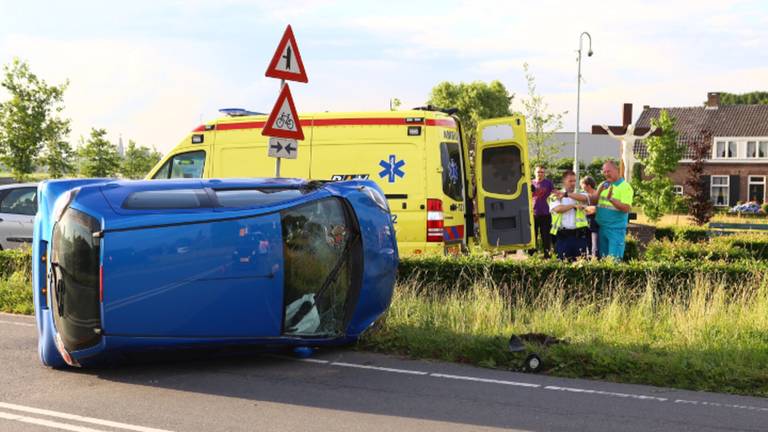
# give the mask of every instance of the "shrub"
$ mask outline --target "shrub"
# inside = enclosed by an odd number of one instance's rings
[[[655,233],[655,238],[658,240],[666,240],[673,241],[680,240],[696,242],[704,241],[709,239],[709,232],[707,228],[703,227],[679,226],[671,226],[669,227],[657,227]]]
[[[659,292],[683,293],[696,283],[697,278],[706,277],[720,280],[727,286],[735,287],[747,280],[767,278],[768,262],[737,260],[730,262],[708,261],[637,261],[617,263],[606,260],[595,261],[585,260],[571,264],[555,260],[543,260],[531,259],[523,261],[503,260],[494,260],[490,258],[468,256],[457,258],[409,258],[401,260],[399,274],[400,281],[413,281],[427,292],[439,292],[462,291],[480,279],[501,288],[508,298],[534,298],[541,294],[542,287],[560,286],[566,295],[580,297],[585,296],[592,297],[609,293],[616,289],[621,289],[635,292],[639,295],[649,288]]]
[[[7,278],[12,274],[18,272],[22,273],[28,277],[31,277],[31,251],[27,247],[26,249],[4,250],[0,250],[0,277]]]
[[[743,248],[734,246],[726,242],[701,242],[697,243],[688,241],[678,241],[672,242],[667,240],[651,242],[646,248],[644,258],[649,261],[670,262],[682,260],[693,261],[697,260],[720,261],[726,261],[730,262],[738,260],[748,260],[752,258],[751,252]]]

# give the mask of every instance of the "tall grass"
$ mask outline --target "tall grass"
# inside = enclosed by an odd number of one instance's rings
[[[31,283],[26,272],[15,271],[6,277],[0,277],[0,312],[16,313],[21,314],[31,314],[34,312],[32,300],[32,292]]]
[[[657,291],[653,278],[642,288],[617,285],[599,295],[575,297],[565,293],[563,281],[552,279],[542,286],[539,294],[531,297],[511,297],[510,293],[525,291],[490,284],[488,279],[476,282],[470,289],[432,291],[419,280],[405,281],[397,287],[392,306],[386,316],[361,342],[365,348],[419,357],[468,362],[485,366],[517,369],[523,357],[507,352],[507,341],[511,334],[542,333],[567,341],[547,347],[533,345],[528,348],[542,355],[547,373],[560,376],[585,377],[703,390],[719,391],[768,396],[768,287],[763,279],[744,280],[737,288],[727,286],[723,281],[700,275],[688,291]]]

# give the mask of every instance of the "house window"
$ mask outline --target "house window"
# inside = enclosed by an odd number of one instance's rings
[[[711,198],[715,206],[729,206],[729,195],[730,193],[729,176],[725,175],[713,175],[711,178],[711,191],[710,189]]]
[[[761,204],[765,202],[766,176],[748,176],[748,201],[752,202],[753,201],[757,202]]]
[[[715,158],[720,159],[726,159],[735,158],[738,156],[737,152],[738,146],[736,141],[716,141],[716,149]]]
[[[673,190],[674,194],[683,196],[684,190],[684,189],[682,185],[673,185]]]
[[[747,141],[747,149],[746,158],[768,158],[768,141]]]

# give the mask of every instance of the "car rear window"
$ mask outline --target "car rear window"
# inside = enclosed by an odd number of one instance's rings
[[[307,193],[303,190],[298,189],[276,188],[258,188],[256,189],[244,189],[216,190],[215,193],[220,206],[223,207],[252,207],[263,206],[298,198]]]
[[[123,204],[123,208],[131,210],[151,210],[174,209],[189,209],[208,208],[212,207],[212,203],[205,190],[201,189],[174,189],[168,190],[142,191],[131,193],[126,199]]]

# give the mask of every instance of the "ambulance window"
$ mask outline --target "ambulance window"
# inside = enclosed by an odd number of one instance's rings
[[[520,150],[517,146],[506,146],[500,147],[486,148],[482,150],[482,186],[485,191],[492,193],[504,194],[509,195],[517,192],[518,184],[522,176],[522,162]]]
[[[458,201],[463,201],[463,178],[461,166],[461,154],[458,144],[454,143],[442,143],[440,147],[441,153],[442,175],[442,180],[443,190],[446,195]]]
[[[205,151],[194,151],[192,152],[182,153],[174,156],[163,165],[153,178],[158,179],[196,178],[202,178],[205,159]]]

